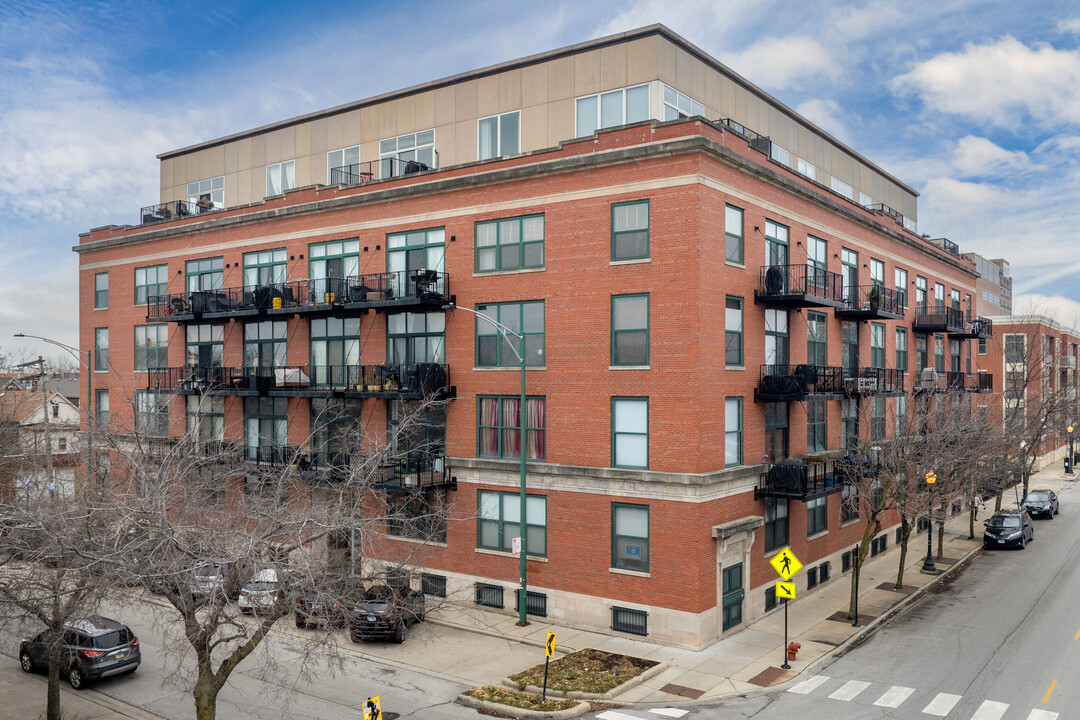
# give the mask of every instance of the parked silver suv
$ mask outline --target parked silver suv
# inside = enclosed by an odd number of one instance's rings
[[[96,615],[86,618],[65,623],[62,641],[64,646],[62,671],[74,689],[82,689],[89,680],[103,678],[136,670],[141,662],[141,653],[138,639],[129,627],[115,620]],[[24,672],[31,672],[40,667],[48,667],[48,638],[44,632],[20,642],[19,653],[20,664]]]

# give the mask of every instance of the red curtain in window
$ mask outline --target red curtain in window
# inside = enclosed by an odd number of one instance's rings
[[[526,399],[527,445],[527,459],[541,460],[545,458],[546,449],[545,444],[545,400],[541,398]]]
[[[519,458],[520,448],[520,398],[504,398],[502,402],[502,421],[503,427],[502,458]]]
[[[499,457],[498,416],[498,398],[480,398],[480,415],[479,452],[480,456],[489,457]]]

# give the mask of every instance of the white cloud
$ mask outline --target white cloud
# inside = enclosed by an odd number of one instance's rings
[[[795,108],[797,112],[815,124],[841,141],[846,143],[850,143],[850,135],[842,118],[845,114],[844,110],[836,101],[828,99],[811,99],[800,104]]]
[[[909,7],[899,5],[893,1],[879,0],[858,7],[854,6],[842,7],[834,10],[830,26],[841,37],[851,40],[875,35],[883,32],[894,33],[900,28],[908,25],[922,14]]]
[[[811,37],[810,36],[768,37],[735,54],[726,54],[722,58],[729,66],[758,85],[770,88],[787,88],[804,81],[824,78],[830,82],[841,76],[842,68],[829,49]]]
[[[1058,21],[1057,30],[1062,33],[1075,34],[1080,34],[1080,18],[1075,18],[1071,19]]]
[[[895,78],[892,84],[894,92],[917,94],[932,110],[965,116],[977,121],[1000,127],[1016,126],[1017,133],[1023,133],[1022,123],[1032,122],[1049,127],[1080,122],[1080,96],[1074,90],[1080,83],[1080,51],[1059,50],[1043,43],[1030,47],[1009,36],[997,41],[981,45],[967,44],[961,52],[945,52],[918,64],[909,72]]]
[[[1049,296],[1034,293],[1014,296],[1013,303],[1013,315],[1030,314],[1044,315],[1067,327],[1080,328],[1080,303],[1074,299],[1059,295]]]
[[[957,140],[952,159],[952,166],[961,177],[977,177],[1001,174],[1010,171],[1030,169],[1032,163],[1025,152],[1006,150],[986,138],[971,136],[966,136]]]

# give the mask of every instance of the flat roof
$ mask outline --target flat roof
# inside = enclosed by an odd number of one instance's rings
[[[918,192],[728,67],[662,24],[654,24],[644,27],[583,42],[466,72],[294,117],[156,155],[159,161],[255,136],[272,131],[364,108],[388,101],[552,60],[655,35],[666,39],[693,55],[710,67],[757,95],[763,100],[836,147],[850,154],[861,162],[874,169],[906,191],[917,197]]]

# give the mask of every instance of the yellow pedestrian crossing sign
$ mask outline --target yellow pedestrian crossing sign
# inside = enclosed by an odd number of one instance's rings
[[[795,599],[796,595],[796,587],[795,583],[776,581],[775,586],[775,595],[777,599]]]
[[[556,640],[556,634],[548,631],[547,636],[545,651],[546,657],[552,657],[554,656]]]
[[[363,720],[382,720],[380,700],[379,695],[366,700],[363,706]]]
[[[787,546],[781,552],[771,558],[770,563],[784,581],[788,580],[803,567],[801,563]]]

